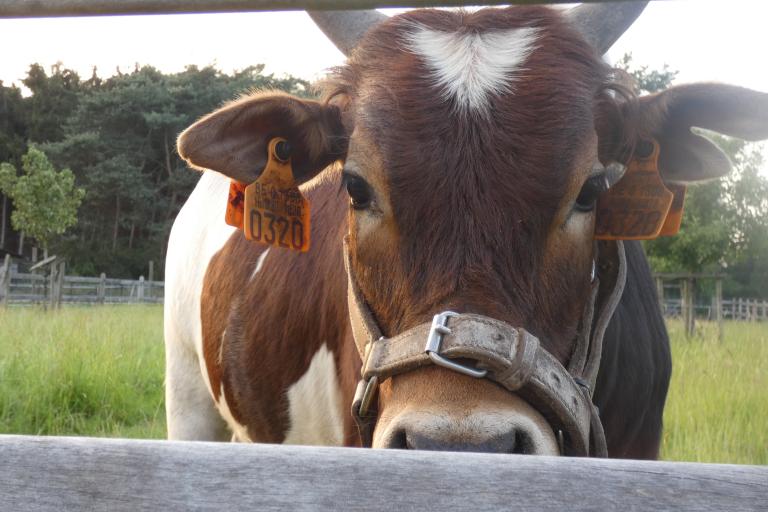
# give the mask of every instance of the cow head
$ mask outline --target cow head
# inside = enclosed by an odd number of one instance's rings
[[[359,42],[346,40],[356,29],[345,31],[339,46],[350,51],[348,63],[329,76],[322,103],[269,92],[247,96],[198,121],[179,137],[179,153],[195,167],[214,169],[242,182],[254,182],[265,163],[267,142],[276,135],[288,139],[293,147],[294,175],[305,182],[335,161],[343,162],[343,172],[328,170],[348,191],[350,271],[384,336],[392,336],[425,322],[443,310],[481,314],[527,330],[563,365],[568,364],[590,292],[596,247],[593,237],[596,197],[606,189],[606,174],[627,163],[638,140],[652,137],[660,143],[660,171],[668,182],[691,182],[718,177],[729,171],[728,161],[717,148],[690,129],[694,126],[752,140],[768,137],[768,95],[730,86],[709,84],[676,87],[659,94],[636,99],[621,86],[599,56],[628,24],[627,18],[616,24],[622,30],[604,37],[584,29],[584,19],[604,23],[607,18],[584,10],[569,14],[543,7],[516,7],[472,12],[417,10],[385,20],[368,29]],[[476,379],[436,366],[427,366],[387,379],[380,388],[374,446],[557,454],[557,438],[537,406],[487,380]],[[377,22],[375,13],[356,15]]]

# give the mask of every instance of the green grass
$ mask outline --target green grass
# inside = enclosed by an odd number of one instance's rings
[[[162,334],[162,308],[157,306],[107,306],[99,307],[66,308],[53,312],[35,308],[0,309],[0,433],[52,435],[78,435],[147,438],[160,438],[165,436],[163,393],[164,354]]]
[[[725,322],[724,343],[718,343],[716,323],[700,323],[695,337],[685,340],[681,322],[669,322],[669,328],[672,341],[673,375],[664,416],[664,436],[661,456],[666,460],[752,464],[768,464],[768,331],[768,323]]]
[[[104,307],[69,307],[57,312],[47,312],[34,308],[0,309],[0,433],[156,438],[164,438],[162,312],[161,306],[108,306]],[[718,343],[716,328],[711,324],[700,324],[696,338],[685,340],[680,322],[670,322],[674,368],[672,382],[667,403],[662,458],[668,460],[768,464],[768,328],[768,324],[726,323],[724,343]]]

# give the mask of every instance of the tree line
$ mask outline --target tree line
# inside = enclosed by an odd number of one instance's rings
[[[264,73],[261,64],[228,74],[211,67],[190,66],[180,73],[164,73],[145,65],[101,79],[95,70],[87,80],[59,64],[46,71],[41,65],[31,65],[23,82],[26,91],[0,83],[0,165],[0,189],[18,188],[30,164],[45,169],[48,181],[38,178],[36,187],[50,189],[44,200],[50,215],[72,227],[36,231],[35,242],[67,258],[69,271],[89,276],[104,272],[112,276],[134,277],[147,272],[147,261],[154,260],[161,272],[169,231],[176,214],[196,183],[199,174],[189,170],[175,152],[175,137],[192,122],[229,100],[252,89],[275,88],[303,96],[310,95],[310,83],[294,77],[277,78]],[[717,272],[726,274],[725,294],[747,297],[765,296],[768,285],[768,179],[759,172],[765,163],[757,145],[711,135],[734,163],[734,171],[728,178],[689,187],[682,229],[677,236],[644,243],[655,271]],[[617,65],[627,71],[642,95],[669,88],[677,73],[665,67],[659,71],[635,66],[628,54]],[[6,196],[0,204],[0,249],[18,253],[20,233],[11,233],[11,202]],[[19,201],[17,214],[23,217]]]
[[[173,220],[200,176],[186,167],[175,151],[176,135],[197,119],[225,102],[253,89],[281,89],[297,95],[309,95],[309,82],[293,77],[277,78],[263,72],[263,66],[254,66],[228,74],[211,67],[190,66],[180,73],[163,73],[150,66],[137,66],[132,71],[101,79],[95,69],[91,77],[83,79],[74,71],[57,64],[49,71],[33,63],[22,81],[27,94],[17,87],[0,84],[0,163],[5,163],[5,176],[11,167],[22,177],[25,167],[24,158],[39,160],[41,151],[55,169],[71,169],[76,186],[74,194],[81,188],[84,192],[74,226],[63,233],[52,233],[49,240],[34,241],[67,258],[69,271],[84,275],[92,275],[104,272],[111,276],[134,277],[146,273],[148,260],[154,260],[161,272],[167,239]],[[22,234],[10,232],[12,223],[2,215],[3,233],[0,244],[7,252],[18,253]],[[11,210],[7,197],[3,214]]]

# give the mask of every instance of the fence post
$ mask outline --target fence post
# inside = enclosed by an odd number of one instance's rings
[[[147,287],[147,297],[150,302],[153,302],[153,292],[152,287],[153,289],[154,273],[154,261],[150,259],[149,263],[149,267]]]
[[[6,308],[10,302],[10,294],[11,272],[12,271],[11,264],[11,257],[9,253],[5,255],[3,270],[0,281],[0,301]]]
[[[663,278],[658,276],[655,278],[656,284],[657,296],[659,303],[662,315],[663,317],[665,312],[664,297]]]
[[[139,277],[139,282],[137,292],[137,298],[139,303],[143,302],[144,300],[144,291],[145,279],[143,275]]]
[[[689,306],[690,310],[689,317],[688,336],[693,336],[695,332],[695,313],[696,315],[695,306],[695,286],[696,284],[694,279],[689,279],[688,291],[689,299]]]
[[[693,300],[694,280],[691,278],[687,278],[683,283],[683,314],[686,336],[689,337],[693,336],[695,329],[695,314]]]
[[[723,316],[722,283],[722,278],[716,278],[715,300],[716,314],[716,318],[718,326],[718,340],[721,344],[724,338],[723,325]]]
[[[52,310],[55,306],[55,304],[57,277],[58,265],[56,261],[50,264],[49,284],[48,289],[48,300],[49,306]]]
[[[98,303],[103,304],[105,303],[106,287],[106,275],[102,272],[100,275],[100,280],[97,286],[97,299]]]
[[[61,308],[64,292],[63,294],[64,281],[66,269],[66,263],[62,260],[59,264],[56,287],[55,306],[57,309]]]
[[[687,315],[687,299],[688,301],[687,292],[687,281],[683,280],[680,284],[680,312],[682,317],[683,323],[684,331],[687,335],[688,316]]]

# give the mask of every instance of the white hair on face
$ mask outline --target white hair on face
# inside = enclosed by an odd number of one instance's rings
[[[472,110],[486,113],[489,108],[489,95],[513,92],[512,82],[524,68],[522,66],[530,55],[534,51],[539,29],[529,27],[481,32],[461,33],[439,31],[415,24],[406,36],[408,49],[422,58],[430,69],[436,84],[440,88],[445,99],[455,98],[459,110]]]

